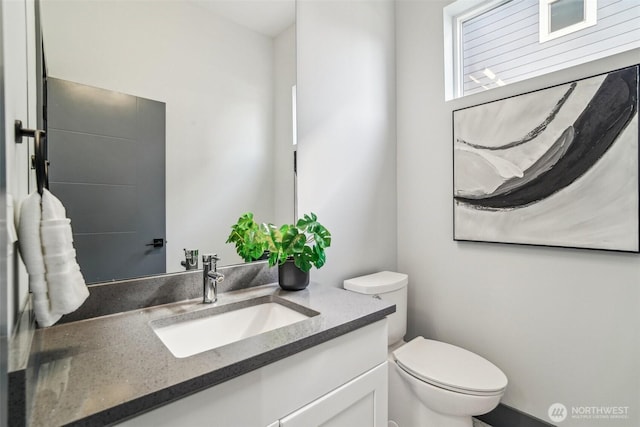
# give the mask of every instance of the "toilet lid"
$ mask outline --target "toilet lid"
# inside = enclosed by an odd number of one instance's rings
[[[493,364],[475,353],[447,343],[417,337],[392,353],[399,366],[410,374],[432,385],[460,393],[478,395],[493,395],[502,393],[506,387],[508,382],[504,373]]]

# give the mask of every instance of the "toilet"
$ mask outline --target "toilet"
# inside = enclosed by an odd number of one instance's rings
[[[504,373],[489,361],[469,351],[450,344],[418,337],[407,343],[403,341],[406,330],[408,275],[400,273],[385,271],[346,280],[343,287],[350,291],[362,293],[394,303],[397,311],[388,317],[389,407],[389,427],[472,427],[472,417],[489,412],[497,406],[507,386],[507,379]]]

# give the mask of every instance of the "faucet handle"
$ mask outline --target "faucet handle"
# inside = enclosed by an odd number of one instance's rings
[[[203,266],[205,264],[210,265],[213,263],[214,266],[218,260],[219,262],[220,258],[216,255],[218,254],[203,254],[202,257]]]
[[[218,284],[223,282],[225,277],[223,273],[212,271],[210,271],[207,275],[207,276]]]

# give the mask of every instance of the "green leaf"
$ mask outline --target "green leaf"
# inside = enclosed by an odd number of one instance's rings
[[[314,256],[313,252],[309,246],[304,246],[304,249],[299,253],[293,254],[294,263],[298,268],[304,272],[308,272],[311,268],[313,263]]]
[[[312,231],[312,229],[317,222],[317,216],[313,213],[309,214],[305,214],[302,218],[299,218],[296,224],[296,228],[297,227],[302,231]]]
[[[273,251],[271,252],[270,252],[268,260],[270,266],[272,267],[278,264],[279,256],[279,252],[277,251]]]
[[[313,237],[316,245],[323,249],[329,247],[331,244],[331,235],[329,231],[321,225],[318,225],[313,232]]]
[[[305,247],[307,239],[307,236],[299,231],[296,227],[292,227],[287,229],[283,236],[282,241],[282,249],[287,255],[291,255],[298,254],[302,253]]]
[[[325,264],[326,260],[326,255],[324,251],[320,246],[314,245],[313,250],[313,262],[314,266],[318,269],[322,267]]]

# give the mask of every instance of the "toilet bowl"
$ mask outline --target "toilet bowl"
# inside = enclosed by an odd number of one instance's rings
[[[448,344],[418,337],[391,353],[389,360],[389,418],[401,427],[415,426],[472,427],[472,416],[487,413],[497,406],[506,388],[507,378],[497,367],[485,359],[464,349]]]
[[[472,417],[489,412],[497,406],[507,386],[507,379],[503,372],[493,364],[475,353],[450,344],[418,337],[407,343],[401,341],[406,332],[406,305],[408,276],[400,273],[382,272],[343,281],[345,289],[392,301],[396,304],[396,312],[388,317],[389,329],[389,426],[410,427],[472,427]]]

